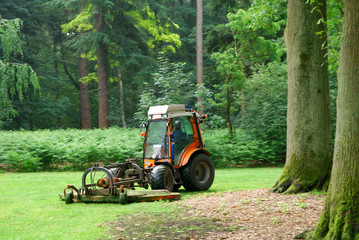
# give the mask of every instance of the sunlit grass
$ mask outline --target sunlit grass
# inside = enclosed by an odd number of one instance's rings
[[[120,216],[125,218],[127,214],[134,213],[170,212],[175,210],[173,205],[160,202],[148,203],[134,203],[126,205],[114,204],[71,204],[67,205],[62,201],[59,200],[58,194],[62,192],[64,188],[67,184],[72,184],[76,186],[81,186],[81,180],[82,172],[44,172],[40,173],[4,173],[0,174],[0,239],[97,239],[104,238],[108,233],[108,228],[104,223],[116,220]],[[229,191],[249,189],[267,188],[272,187],[279,176],[282,170],[281,168],[251,168],[249,169],[220,169],[216,170],[216,177],[213,185],[208,192]],[[204,193],[186,193],[182,187],[180,190],[182,197],[187,197]]]

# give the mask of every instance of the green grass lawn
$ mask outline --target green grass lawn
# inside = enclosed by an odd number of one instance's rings
[[[174,210],[167,203],[164,208],[164,204],[160,202],[144,203],[134,203],[126,205],[114,204],[71,204],[67,205],[62,201],[59,200],[58,194],[61,193],[67,184],[72,184],[80,188],[82,172],[42,172],[38,173],[0,173],[0,239],[96,239],[105,238],[108,234],[108,228],[104,223],[112,221],[131,213],[145,213],[150,214],[156,212],[170,212]],[[249,189],[268,188],[272,187],[282,171],[282,168],[252,168],[230,169],[217,169],[214,184],[208,192],[231,191]],[[180,192],[183,197],[187,197],[204,193],[186,193],[181,187]]]

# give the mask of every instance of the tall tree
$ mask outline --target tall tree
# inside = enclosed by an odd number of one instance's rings
[[[329,90],[327,55],[325,28],[324,23],[326,20],[326,0],[318,0],[310,4],[305,0],[288,0],[288,9],[287,26],[285,32],[285,40],[287,47],[288,73],[288,92],[287,115],[287,144],[286,163],[282,174],[274,187],[274,191],[278,192],[293,193],[315,189],[321,189],[323,185],[329,178],[332,160],[332,149],[330,129]],[[319,31],[323,35],[318,35]]]
[[[199,89],[202,84],[203,84],[203,33],[203,1],[201,0],[197,0],[197,10],[196,31],[196,55],[197,75],[197,83]],[[202,104],[203,99],[199,96],[197,100],[199,106],[203,105]],[[198,109],[201,114],[203,113],[203,109]]]
[[[359,94],[359,34],[358,30],[359,26],[359,1],[355,0],[344,0],[344,15],[342,33],[342,40],[340,54],[338,74],[338,89],[337,108],[336,133],[333,164],[329,189],[324,208],[315,232],[314,239],[359,239],[359,184],[358,180],[359,176]]]
[[[71,48],[77,52],[78,56],[78,67],[80,80],[78,81],[72,80],[72,82],[77,89],[79,90],[80,94],[80,101],[81,123],[81,129],[91,129],[92,125],[91,112],[90,99],[89,86],[90,78],[88,72],[88,60],[89,56],[88,52],[95,51],[92,49],[90,49],[88,36],[91,29],[93,29],[93,25],[89,21],[90,16],[91,18],[93,7],[88,3],[81,0],[77,2],[66,3],[60,1],[60,4],[65,6],[69,10],[74,12],[78,11],[78,15],[74,19],[67,23],[61,25],[63,32],[71,36],[68,41],[71,42]],[[74,34],[75,31],[79,34]]]
[[[108,93],[107,79],[106,58],[106,47],[104,42],[103,35],[98,42],[97,55],[97,65],[98,71],[97,69],[98,81],[98,91],[99,113],[99,129],[109,128],[108,114],[109,116]],[[104,29],[104,10],[100,3],[97,7],[97,12],[95,15],[95,29],[99,36],[101,36]]]
[[[81,53],[78,58],[79,58],[79,62],[80,82],[80,97],[81,117],[81,129],[91,129],[91,118],[90,105],[90,101],[89,90],[88,81],[84,81],[84,80],[88,75],[87,63],[87,59],[81,56]],[[83,33],[82,30],[79,34],[80,38],[83,34]]]

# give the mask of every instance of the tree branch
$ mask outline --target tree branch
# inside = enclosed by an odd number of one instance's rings
[[[76,81],[69,72],[64,57],[63,45],[61,43],[60,52],[61,50],[61,55],[62,63],[65,73],[71,82],[72,82],[76,89],[80,90],[80,86],[79,81]]]

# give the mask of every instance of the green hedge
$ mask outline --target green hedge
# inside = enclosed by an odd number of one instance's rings
[[[106,130],[77,130],[73,129],[65,130],[57,130],[53,131],[49,130],[35,131],[18,131],[0,132],[0,162],[7,170],[14,171],[35,171],[56,169],[57,170],[81,170],[97,162],[105,164],[118,161],[122,161],[126,159],[135,157],[142,158],[142,145],[143,141],[139,133],[138,129],[129,129],[111,128]]]
[[[285,158],[285,142],[280,144],[282,147],[273,147],[273,143],[266,141],[262,141],[254,138],[240,130],[236,130],[234,136],[229,136],[228,129],[217,129],[215,130],[208,130],[203,132],[203,136],[206,149],[212,154],[211,158],[217,166],[235,166],[246,167],[266,165],[279,165],[283,163]]]
[[[93,165],[96,162],[103,164],[123,161],[129,158],[142,158],[142,149],[143,139],[139,134],[139,129],[131,129],[112,128],[104,130],[77,130],[73,129],[63,130],[19,131],[0,131],[0,167],[8,171],[31,172],[35,171],[64,170],[82,170]],[[229,137],[226,129],[220,129],[218,130],[207,130],[203,131],[203,136],[206,148],[212,155],[211,159],[213,160],[216,166],[246,166],[259,165],[265,163],[278,163],[278,153],[272,150],[268,144],[257,140],[248,138],[244,132],[236,131],[235,137]]]

